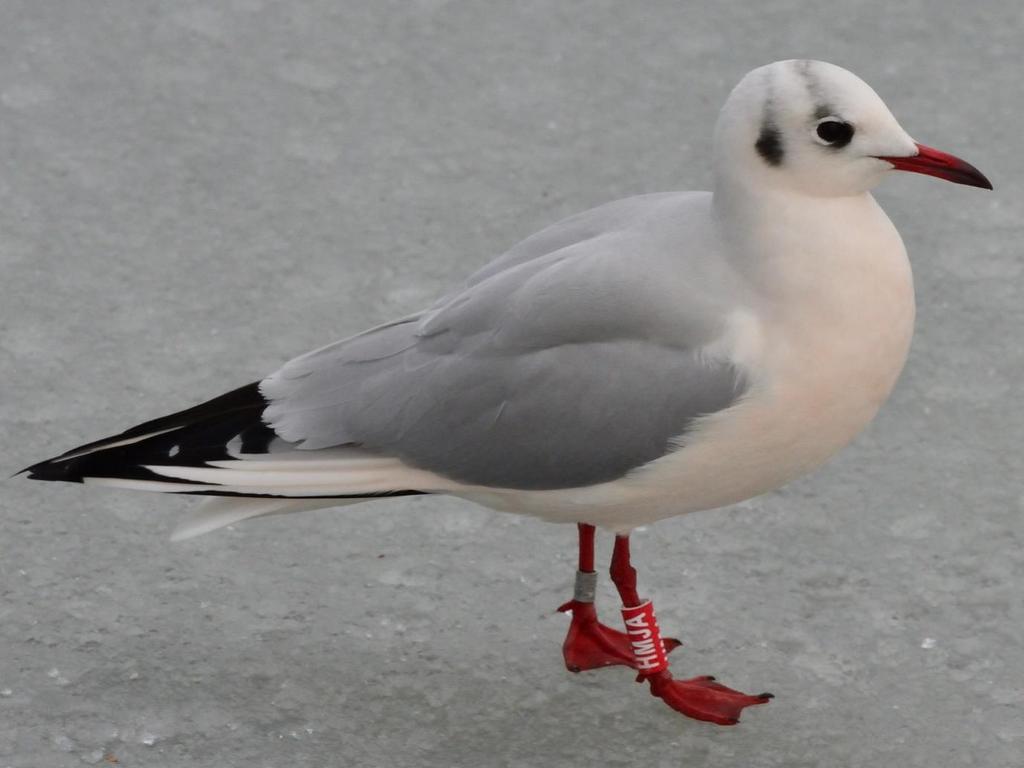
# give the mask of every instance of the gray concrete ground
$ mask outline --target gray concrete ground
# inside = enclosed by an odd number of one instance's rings
[[[636,535],[645,592],[657,600],[663,626],[686,641],[676,664],[779,697],[730,730],[683,720],[649,697],[622,669],[571,677],[559,664],[565,618],[551,613],[572,588],[574,531],[439,499],[392,502],[260,522],[173,547],[165,540],[188,500],[10,480],[0,494],[0,766],[147,766],[980,766],[1006,768],[1024,763],[1024,564],[1021,477],[1022,281],[1022,6],[1017,2],[716,3],[648,2],[217,2],[6,0],[0,7],[0,360],[3,372],[1,464],[6,471],[257,378],[294,354],[423,305],[501,249],[558,217],[609,199],[660,189],[708,187],[710,128],[727,90],[749,68],[781,57],[811,56],[846,65],[873,84],[916,138],[963,155],[991,175],[994,194],[915,177],[893,178],[878,195],[909,243],[920,295],[919,329],[909,366],[892,400],[870,432],[818,475],[737,508],[666,522]],[[616,606],[604,584],[604,611]]]

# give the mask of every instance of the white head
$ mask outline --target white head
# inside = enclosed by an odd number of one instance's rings
[[[715,132],[715,161],[718,186],[739,184],[754,189],[779,188],[814,196],[830,197],[862,194],[873,187],[893,168],[921,172],[961,183],[992,187],[977,170],[957,158],[920,145],[906,133],[874,90],[853,73],[823,61],[791,60],[772,63],[749,72],[733,90],[722,109]]]

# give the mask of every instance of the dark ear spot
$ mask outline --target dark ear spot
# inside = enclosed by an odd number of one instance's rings
[[[781,134],[778,128],[769,120],[762,123],[760,134],[755,144],[755,148],[767,164],[778,167],[782,162],[784,152]]]

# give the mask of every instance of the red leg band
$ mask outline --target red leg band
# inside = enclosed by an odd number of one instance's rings
[[[644,676],[652,675],[667,670],[669,666],[667,656],[651,601],[646,601],[635,607],[623,607],[621,611],[636,663],[635,668]]]
[[[579,558],[578,571],[591,572],[594,570],[594,550],[595,526],[584,523],[578,523]]]

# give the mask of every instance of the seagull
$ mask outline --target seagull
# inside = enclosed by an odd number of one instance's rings
[[[786,60],[751,70],[728,96],[714,129],[714,191],[656,193],[611,202],[558,222],[512,247],[429,308],[299,356],[259,381],[24,469],[30,478],[211,497],[172,536],[184,539],[250,518],[407,495],[448,494],[494,509],[577,525],[579,560],[574,595],[559,609],[572,615],[562,654],[569,671],[628,666],[653,695],[684,716],[723,725],[736,724],[743,708],[768,702],[772,694],[746,695],[707,676],[673,679],[667,657],[681,643],[661,635],[652,603],[640,597],[629,548],[631,530],[669,517],[731,505],[777,488],[826,462],[870,422],[892,390],[907,356],[916,314],[911,270],[900,235],[869,192],[894,168],[991,190],[991,183],[970,163],[912,140],[871,87],[850,72],[822,61]],[[600,623],[595,609],[595,527],[615,534],[610,574],[622,602],[622,630]]]

